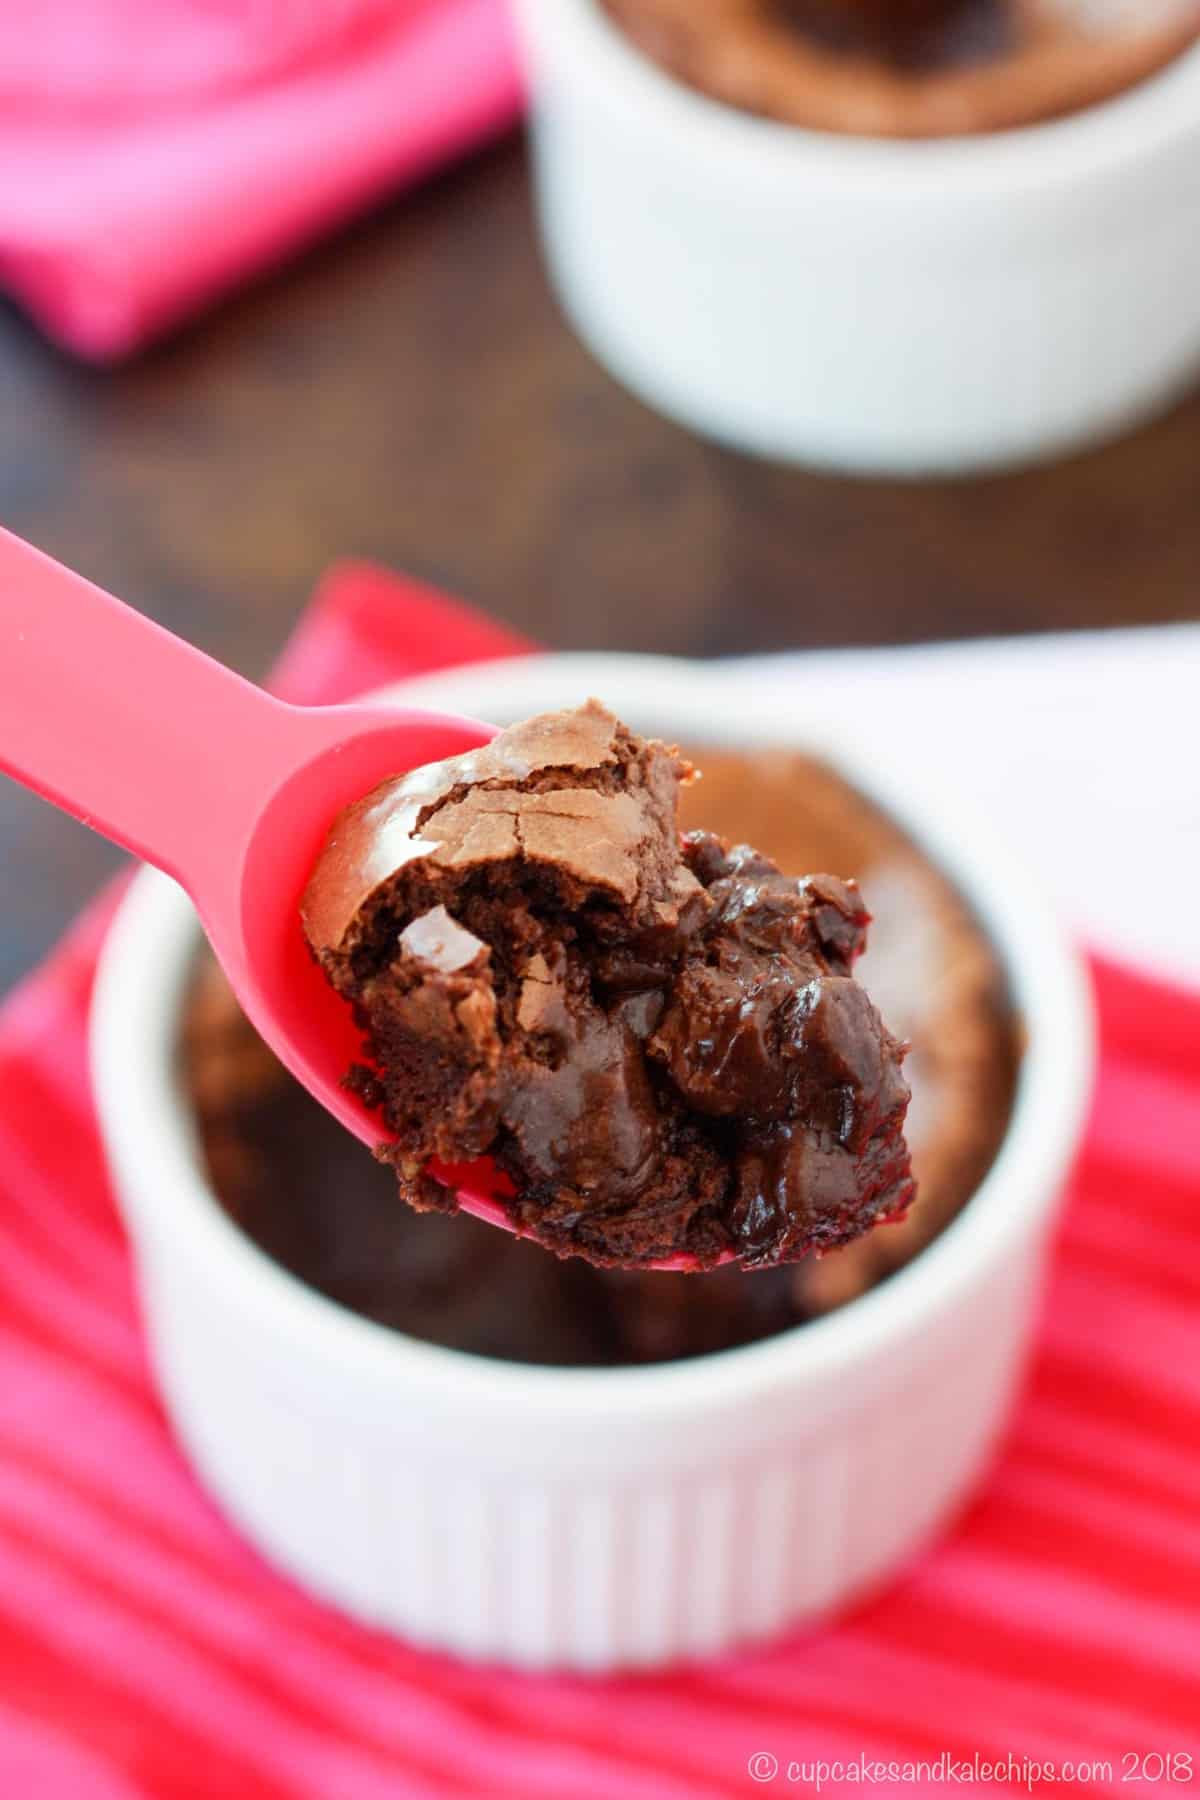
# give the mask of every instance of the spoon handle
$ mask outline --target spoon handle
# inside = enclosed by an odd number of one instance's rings
[[[221,865],[234,868],[274,777],[293,758],[296,712],[17,537],[0,529],[0,768],[88,825],[179,879],[194,895]]]

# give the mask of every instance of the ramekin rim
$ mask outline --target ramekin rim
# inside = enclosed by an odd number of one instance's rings
[[[978,839],[963,853],[945,853],[946,827],[921,809],[944,801],[937,795],[899,795],[861,769],[826,721],[814,715],[811,733],[781,725],[740,741],[792,745],[825,756],[890,811],[918,842],[928,845],[986,924],[1004,959],[1029,1036],[1012,1116],[997,1157],[962,1213],[912,1262],[849,1304],[787,1332],[735,1349],[649,1366],[580,1369],[508,1362],[425,1342],[358,1316],[286,1272],[228,1218],[201,1170],[190,1120],[174,1082],[180,1000],[199,932],[185,896],[167,878],[147,869],[136,877],[102,948],[93,999],[90,1039],[93,1084],[102,1130],[123,1189],[131,1160],[140,1163],[137,1183],[175,1200],[173,1229],[187,1219],[191,1253],[221,1260],[221,1276],[251,1304],[267,1309],[281,1333],[301,1331],[372,1381],[401,1384],[407,1374],[440,1387],[446,1396],[511,1407],[606,1417],[632,1408],[683,1415],[806,1373],[819,1380],[866,1360],[943,1306],[1015,1229],[1022,1208],[1002,1205],[1006,1188],[1025,1195],[1033,1226],[1048,1212],[1075,1154],[1091,1084],[1093,1041],[1089,992],[1081,965],[1041,898],[1007,857]],[[569,700],[564,683],[607,692],[615,705],[630,711],[630,684],[642,683],[648,705],[663,704],[665,731],[700,729],[671,722],[694,703],[696,719],[709,720],[729,698],[729,673],[681,658],[582,654],[517,657],[396,684],[373,695],[415,704],[452,691],[519,691],[524,711]],[[664,679],[676,683],[675,697],[662,702]],[[138,1217],[131,1232],[135,1240],[150,1224]],[[680,677],[686,677],[686,703],[677,700]],[[1017,960],[1018,938],[1028,954]]]

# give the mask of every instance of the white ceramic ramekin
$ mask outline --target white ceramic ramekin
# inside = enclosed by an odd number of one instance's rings
[[[1084,981],[1055,924],[1021,876],[931,795],[896,791],[823,731],[801,736],[789,711],[733,706],[726,678],[701,666],[646,658],[550,657],[486,666],[399,690],[502,722],[599,692],[635,725],[698,741],[802,741],[824,753],[908,827],[959,883],[1000,946],[1029,1035],[1012,1125],[995,1165],[963,1214],[928,1250],[886,1284],[818,1322],[748,1347],[671,1365],[599,1371],[521,1367],[430,1346],[364,1321],[303,1286],[263,1256],[224,1215],[204,1180],[176,1069],[180,1003],[198,932],[192,909],[177,887],[152,871],[139,875],[104,949],[93,1010],[92,1065],[102,1129],[134,1251],[156,1370],[181,1442],[228,1513],[272,1560],[356,1615],[454,1651],[530,1664],[607,1668],[710,1652],[823,1614],[882,1578],[929,1537],[981,1472],[1021,1365],[1060,1185],[1077,1140],[1091,1069],[1091,1022]]]
[[[1137,89],[1064,121],[971,139],[903,143],[816,134],[742,114],[682,86],[631,45],[594,0],[515,0],[530,81],[536,183],[546,253],[563,304],[586,343],[620,380],[671,417],[736,447],[789,459],[867,471],[958,471],[1043,457],[1113,432],[1171,398],[1200,366],[1200,48],[1188,52]]]

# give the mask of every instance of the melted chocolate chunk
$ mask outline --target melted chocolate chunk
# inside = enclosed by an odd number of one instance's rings
[[[678,789],[691,770],[666,746],[637,739],[598,704],[514,726],[481,751],[386,783],[339,818],[304,899],[305,930],[331,981],[358,1010],[387,1124],[396,1140],[382,1148],[408,1201],[420,1209],[454,1204],[427,1166],[492,1156],[516,1191],[508,1204],[517,1227],[551,1249],[606,1265],[641,1265],[684,1255],[704,1266],[731,1252],[747,1267],[782,1262],[844,1243],[907,1209],[913,1189],[903,1128],[909,1093],[900,1071],[903,1051],[851,973],[869,921],[855,886],[828,876],[788,877],[757,851],[677,829]]]

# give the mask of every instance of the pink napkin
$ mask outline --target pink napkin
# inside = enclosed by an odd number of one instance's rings
[[[81,355],[103,359],[125,353],[238,280],[272,262],[385,193],[507,126],[519,112],[519,86],[504,0],[311,0],[280,7],[257,0],[39,0],[35,8],[0,7],[0,279],[50,334]]]
[[[150,1377],[123,1238],[105,1176],[87,1089],[84,1018],[106,902],[0,1010],[0,1795],[55,1800],[128,1800],[144,1795],[363,1800],[472,1795],[477,1800],[691,1800],[756,1793],[941,1792],[968,1782],[984,1793],[1043,1792],[1043,1763],[1075,1792],[1186,1794],[1200,1779],[1200,1000],[1110,965],[1096,965],[1103,1045],[1101,1080],[1084,1155],[1068,1201],[1030,1380],[985,1487],[947,1536],[880,1597],[831,1625],[704,1666],[622,1679],[541,1678],[464,1665],[355,1626],[266,1567],[219,1515],[176,1450]],[[412,670],[512,653],[526,647],[501,628],[414,585],[357,565],[330,577],[279,671],[293,698],[331,700]]]

